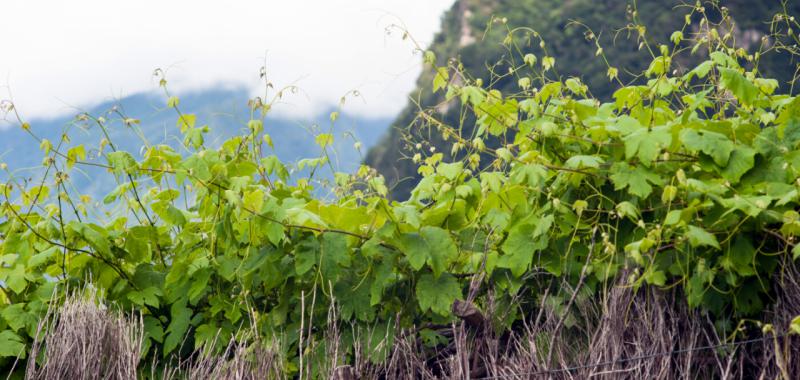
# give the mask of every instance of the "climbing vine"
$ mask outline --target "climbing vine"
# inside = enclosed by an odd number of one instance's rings
[[[62,299],[64,288],[92,285],[118,308],[143,314],[147,356],[164,357],[229,339],[248,324],[264,335],[282,335],[293,358],[304,321],[326,319],[331,301],[338,305],[338,320],[390,330],[453,321],[452,303],[465,299],[484,308],[491,293],[497,328],[506,329],[538,308],[541,293],[564,282],[600,293],[607,283],[681,289],[689,305],[707,311],[731,330],[743,319],[756,317],[768,305],[773,282],[783,264],[800,256],[795,237],[800,233],[800,100],[791,93],[792,84],[759,76],[758,58],[772,49],[797,49],[767,44],[753,53],[738,47],[725,25],[703,18],[707,33],[689,36],[686,30],[674,33],[666,43],[656,45],[643,27],[631,27],[653,58],[645,72],[625,79],[598,43],[597,53],[608,65],[608,78],[620,86],[609,101],[596,100],[579,78],[558,78],[557,63],[534,29],[506,27],[501,18],[494,23],[509,30],[503,43],[511,54],[506,71],[485,82],[462,71],[457,59],[439,67],[432,51],[423,56],[434,72],[431,90],[464,115],[462,121],[476,125],[470,134],[440,121],[441,106],[419,111],[416,126],[451,142],[449,155],[420,143],[413,158],[423,177],[406,201],[389,200],[382,177],[366,166],[354,173],[334,173],[333,197],[320,198],[315,174],[334,169],[330,159],[333,134],[316,135],[321,155],[289,165],[271,153],[268,112],[283,93],[251,100],[252,119],[243,126],[245,133],[213,146],[203,140],[209,128],[179,108],[179,99],[170,93],[162,71],[155,72],[177,117],[174,133],[181,136],[182,146],[144,144],[140,152],[121,152],[108,137],[109,116],[78,115],[99,134],[96,146],[71,145],[68,132],[58,142],[41,139],[8,102],[3,107],[39,143],[44,158],[41,175],[30,180],[10,175],[0,186],[0,357],[7,361],[26,353],[47,306]],[[98,175],[113,176],[118,186],[98,201],[70,186],[71,173],[81,168],[103,169]],[[773,30],[797,41],[795,19],[781,14],[773,20]],[[503,93],[492,86],[500,80],[516,80],[519,92]],[[116,110],[113,117],[135,133],[139,121]],[[555,291],[557,307],[566,305],[573,294]],[[688,69],[681,66],[684,56],[699,63]]]

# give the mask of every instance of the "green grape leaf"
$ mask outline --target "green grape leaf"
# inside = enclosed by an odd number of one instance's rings
[[[684,129],[680,134],[681,141],[686,148],[692,151],[701,151],[710,156],[718,166],[722,167],[726,166],[730,156],[734,149],[734,143],[725,136],[719,133],[702,130]]]
[[[573,169],[594,168],[599,168],[600,165],[604,163],[604,161],[601,157],[586,155],[576,155],[569,158],[565,163],[565,167]]]
[[[320,242],[313,236],[309,236],[295,244],[294,252],[294,257],[295,271],[297,275],[303,275],[306,273],[317,263],[318,255],[320,248]]]
[[[721,77],[721,86],[731,91],[735,97],[744,104],[749,105],[755,101],[759,93],[759,89],[749,80],[737,70],[723,67],[718,67]]]
[[[15,266],[11,271],[9,271],[5,282],[9,288],[17,294],[22,294],[25,290],[28,284],[25,274],[25,267],[20,264]]]
[[[655,58],[650,64],[646,72],[647,76],[658,76],[667,73],[671,64],[671,58],[668,56],[659,56]]]
[[[400,220],[410,225],[416,229],[420,228],[421,222],[419,210],[415,207],[411,205],[399,205],[393,209],[396,217]]]
[[[185,134],[184,144],[191,145],[194,149],[198,149],[202,147],[204,140],[203,132],[202,128],[191,128],[186,131]]]
[[[478,105],[484,102],[486,97],[482,89],[478,87],[472,86],[466,86],[461,89],[461,99],[462,103],[467,104],[471,104],[474,106]]]
[[[610,178],[615,186],[615,190],[619,190],[627,188],[630,194],[643,198],[647,198],[652,192],[652,184],[659,186],[663,184],[663,179],[656,174],[651,172],[644,168],[639,166],[631,166],[624,163],[616,163],[612,166]]]
[[[67,152],[67,158],[66,165],[68,169],[73,167],[78,160],[86,160],[86,153],[85,149],[83,145],[79,145],[69,149]]]
[[[709,60],[703,62],[698,65],[684,76],[688,82],[694,77],[705,78],[708,74],[713,66],[713,62]]]
[[[446,67],[440,67],[436,69],[436,73],[433,80],[433,92],[436,92],[446,87],[449,79],[449,75]]]
[[[730,155],[727,166],[720,173],[723,177],[733,184],[738,183],[743,175],[750,171],[754,166],[755,161],[754,158],[756,153],[755,149],[744,146],[736,146]]]
[[[207,323],[198,326],[195,330],[194,335],[195,345],[195,349],[198,349],[204,346],[210,346],[215,343],[221,343],[217,341],[218,335],[219,330],[217,326],[212,323]]]
[[[457,299],[462,299],[462,290],[457,280],[451,275],[447,273],[437,277],[427,274],[422,275],[419,279],[416,286],[416,293],[420,308],[424,311],[430,310],[437,314],[444,316],[450,315],[453,302]]]
[[[136,161],[130,153],[123,151],[118,151],[116,152],[112,152],[107,154],[107,158],[109,165],[112,169],[115,174],[129,173],[133,173],[138,165]]]
[[[246,209],[255,213],[261,213],[262,209],[264,205],[264,192],[259,189],[254,189],[245,192],[243,198],[243,205]]]
[[[26,303],[18,303],[5,306],[0,314],[12,330],[18,331],[29,326],[36,326],[38,320],[35,316],[24,310]]]
[[[537,188],[543,186],[547,178],[547,171],[544,166],[536,164],[526,164],[524,165],[515,165],[510,174],[511,180],[517,184],[525,184],[533,188]],[[490,186],[495,187],[499,189],[499,183],[497,184],[491,184]]]
[[[99,232],[102,228],[98,226],[85,224],[72,221],[66,227],[82,238],[94,249],[101,254],[106,255],[111,255],[111,245],[104,233]]]
[[[714,51],[709,54],[712,62],[721,68],[728,68],[733,69],[742,67],[737,63],[735,58],[732,57],[724,52],[720,51]]]
[[[480,174],[481,185],[482,191],[490,191],[494,193],[500,193],[501,187],[505,181],[505,175],[501,172],[484,172]]]
[[[756,275],[757,273],[753,265],[757,252],[748,238],[743,236],[737,236],[731,246],[726,258],[730,265],[726,270],[732,270],[743,276],[749,276]]]
[[[166,332],[167,334],[163,347],[165,357],[181,344],[189,328],[192,315],[192,310],[188,308],[181,303],[177,302],[172,304],[171,309],[171,317],[169,325]]]
[[[168,201],[159,201],[151,204],[151,207],[153,210],[162,220],[170,225],[179,227],[184,225],[186,223],[186,219],[182,211],[172,205],[172,203]]]
[[[341,273],[341,268],[348,268],[351,264],[350,249],[349,249],[346,238],[343,234],[333,233],[329,232],[321,235],[319,247],[320,267],[324,281],[336,281]]]
[[[666,282],[666,275],[663,271],[657,270],[650,270],[645,273],[644,277],[647,282],[654,285],[659,286],[664,286]]]
[[[376,306],[381,302],[385,289],[395,282],[398,276],[395,272],[395,267],[396,261],[394,253],[381,247],[378,249],[381,254],[382,260],[380,264],[375,268],[373,275],[373,280],[370,289],[370,306]]]
[[[181,114],[177,120],[176,125],[181,131],[181,132],[185,132],[186,130],[194,127],[196,122],[196,116],[193,114]]]
[[[144,331],[148,337],[159,343],[163,342],[164,332],[162,324],[159,320],[152,316],[145,316],[143,322],[144,326]]]
[[[28,261],[27,265],[32,268],[35,268],[49,262],[53,257],[57,255],[60,251],[59,247],[55,246],[51,246],[45,250],[38,253],[32,256]]]
[[[453,163],[441,163],[437,166],[436,171],[439,174],[443,176],[449,180],[455,180],[458,175],[462,173],[463,167],[463,162],[455,162]]]
[[[425,226],[421,228],[419,233],[407,233],[402,235],[399,240],[400,245],[400,249],[407,257],[412,268],[419,271],[426,262],[437,278],[443,273],[446,268],[458,255],[457,248],[448,232],[438,227]]]
[[[738,210],[743,212],[751,217],[756,217],[763,211],[767,209],[772,201],[772,198],[768,196],[743,196],[735,195],[734,197],[720,200],[721,204],[728,209],[725,213],[729,213]]]
[[[370,284],[366,282],[362,283],[358,283],[358,277],[349,281],[338,282],[334,288],[334,292],[337,296],[338,305],[341,309],[340,317],[344,320],[352,320],[353,317],[361,321],[370,321],[374,318],[376,309],[370,302],[371,295],[370,288]]]
[[[317,145],[324,149],[325,148],[333,144],[334,140],[334,136],[332,134],[325,133],[321,134],[320,134],[315,137],[315,141]]]
[[[667,215],[664,222],[665,225],[674,225],[680,222],[682,214],[681,210],[671,210]]]
[[[127,294],[127,299],[133,303],[140,306],[149,305],[149,306],[158,307],[160,303],[159,298],[162,294],[161,289],[154,287],[149,287],[139,291],[134,290]]]
[[[672,143],[672,136],[667,126],[653,128],[650,132],[645,128],[638,129],[624,137],[625,151],[627,160],[637,156],[646,167],[650,167],[652,163],[658,156],[661,150],[666,148]]]
[[[199,299],[210,290],[208,286],[208,283],[213,272],[207,268],[202,269],[198,270],[191,275],[191,284],[188,290],[187,295],[191,304],[196,304]]]
[[[513,227],[502,245],[503,255],[498,258],[497,267],[510,269],[512,273],[515,277],[519,277],[529,269],[533,259],[534,253],[547,247],[548,239],[537,232],[542,230],[546,231],[552,223],[553,219],[552,214],[547,218],[542,218],[537,224],[527,223]]]
[[[0,358],[13,358],[17,357],[22,358],[26,357],[25,345],[22,338],[11,330],[5,330],[0,333]]]
[[[721,249],[721,248],[715,236],[704,229],[700,227],[689,225],[688,230],[685,235],[689,242],[692,247],[709,246],[717,249]]]

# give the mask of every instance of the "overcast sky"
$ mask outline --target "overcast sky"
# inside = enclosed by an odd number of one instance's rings
[[[359,90],[364,100],[348,101],[344,110],[370,116],[390,116],[402,108],[421,68],[419,55],[413,55],[413,45],[402,40],[399,31],[387,36],[384,29],[391,24],[403,22],[420,43],[427,44],[438,30],[442,14],[454,0],[263,0],[259,1],[111,0],[2,0],[0,10],[0,99],[9,99],[9,92],[25,118],[49,117],[75,113],[75,109],[136,93],[157,90],[157,82],[151,78],[154,68],[167,68],[170,88],[179,93],[217,86],[244,86],[256,95],[259,87],[258,71],[266,59],[268,74],[277,87],[297,83],[307,94],[290,96],[278,111],[291,114],[310,115],[336,104],[341,96],[349,90]]]

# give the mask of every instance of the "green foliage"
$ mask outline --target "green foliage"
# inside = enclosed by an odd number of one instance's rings
[[[767,90],[774,85],[786,93],[797,90],[791,83],[797,75],[796,27],[788,17],[800,14],[800,1],[784,1],[714,0],[710,1],[650,0],[625,1],[613,0],[458,0],[443,18],[441,31],[426,49],[435,57],[454,57],[446,69],[450,77],[460,80],[458,71],[468,72],[472,78],[501,91],[509,100],[536,90],[545,97],[545,87],[537,85],[543,75],[556,83],[563,81],[566,89],[580,96],[583,88],[591,91],[591,96],[602,101],[613,100],[623,84],[644,86],[635,90],[671,91],[679,81],[723,75],[720,87],[731,89],[730,95],[747,105],[754,96],[753,90]],[[420,176],[412,158],[419,150],[413,142],[423,139],[427,141],[423,150],[433,146],[445,155],[445,160],[464,158],[458,152],[448,156],[450,143],[446,137],[428,129],[420,110],[441,113],[439,120],[469,135],[476,126],[471,113],[462,113],[459,107],[450,104],[455,91],[428,91],[438,70],[423,71],[407,106],[398,116],[382,142],[369,150],[366,162],[385,176],[394,200],[406,200]],[[714,44],[724,38],[728,44],[735,39],[739,46],[729,51],[716,51],[719,46],[707,48],[709,42]],[[755,67],[766,78],[775,78],[767,84],[744,74]],[[466,82],[460,97],[475,96],[475,82]],[[707,36],[697,31],[714,29],[715,33]],[[443,61],[434,61],[430,65],[443,69]],[[746,42],[743,35],[757,36]],[[679,76],[691,72],[687,78]]]
[[[461,287],[457,280],[450,274],[445,274],[437,278],[429,274],[424,274],[418,281],[416,287],[416,294],[419,301],[419,305],[422,311],[430,310],[440,315],[445,316],[449,315],[454,300],[458,299],[462,299],[461,292]]]
[[[0,333],[0,358],[15,358],[20,356],[24,359],[26,350],[22,338],[10,330],[5,330]]]
[[[652,82],[620,87],[611,101],[601,102],[579,80],[555,81],[543,74],[558,68],[544,53],[538,67],[534,58],[522,56],[519,71],[528,70],[532,79],[519,93],[505,93],[470,77],[469,72],[436,70],[431,85],[451,95],[478,128],[466,132],[437,118],[436,113],[422,113],[425,125],[443,134],[461,159],[449,159],[432,149],[417,159],[423,177],[405,202],[390,202],[383,179],[365,166],[351,175],[338,173],[331,200],[314,197],[313,172],[332,166],[327,151],[333,137],[325,133],[315,137],[322,154],[301,162],[311,173],[291,182],[287,166],[268,152],[262,119],[247,122],[246,133],[211,147],[189,138],[184,156],[162,146],[146,146],[141,155],[113,150],[101,153],[99,162],[86,162],[86,148],[48,145],[41,183],[29,184],[14,178],[2,186],[0,230],[0,357],[15,356],[32,341],[38,321],[51,299],[61,301],[63,285],[94,283],[115,306],[143,314],[149,357],[187,354],[179,347],[208,347],[217,336],[232,337],[247,323],[263,335],[285,337],[288,360],[296,360],[299,328],[310,320],[324,321],[334,300],[340,306],[339,320],[364,326],[395,324],[399,328],[452,321],[452,303],[468,294],[478,306],[513,304],[513,312],[494,321],[498,329],[509,328],[524,314],[533,315],[540,304],[539,294],[553,284],[585,282],[589,293],[621,281],[625,285],[679,288],[693,307],[701,307],[721,322],[759,316],[782,261],[797,257],[796,235],[800,234],[800,117],[800,101],[788,94],[761,90],[769,85],[756,70],[727,72],[741,56],[721,38],[704,42],[715,58],[682,75],[666,69],[685,50],[661,48],[658,57],[672,57],[643,70]],[[102,202],[112,207],[104,217],[91,217],[69,184],[69,173],[82,165],[103,166],[120,183]],[[194,133],[195,116],[177,112],[177,128],[184,134]],[[177,99],[167,101],[177,111]]]

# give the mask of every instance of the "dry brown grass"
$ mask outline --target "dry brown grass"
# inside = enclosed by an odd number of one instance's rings
[[[439,328],[438,332],[448,338],[449,344],[433,348],[425,346],[416,330],[393,332],[394,338],[388,336],[370,337],[382,342],[370,349],[357,337],[375,333],[339,323],[335,308],[331,308],[324,326],[325,336],[320,342],[310,338],[314,320],[305,321],[304,353],[323,349],[324,361],[305,356],[299,373],[288,374],[280,340],[262,341],[255,334],[239,333],[239,340],[232,339],[218,355],[213,349],[200,350],[180,362],[143,365],[139,360],[143,337],[142,318],[111,311],[102,305],[94,292],[73,292],[62,307],[49,313],[40,326],[40,337],[34,345],[27,364],[26,379],[134,379],[138,378],[189,379],[245,379],[324,378],[341,380],[358,379],[465,379],[470,378],[525,379],[791,379],[800,372],[800,337],[779,335],[800,312],[800,273],[794,265],[787,263],[778,283],[774,284],[776,300],[764,317],[772,326],[772,332],[766,331],[765,339],[740,345],[731,345],[718,335],[709,317],[688,307],[680,290],[664,291],[648,288],[634,289],[621,283],[611,288],[603,298],[571,297],[568,310],[579,323],[568,328],[564,326],[564,311],[553,309],[543,300],[537,316],[513,331],[497,336],[491,327],[492,311],[491,294],[487,296],[489,310],[479,310],[471,302],[476,292],[471,292],[467,300],[453,307],[461,322]],[[354,347],[343,347],[342,329],[348,327],[356,337]],[[750,337],[763,335],[758,331],[749,333]]]
[[[231,340],[222,354],[214,355],[198,351],[189,359],[177,364],[162,366],[160,373],[156,369],[151,370],[150,377],[166,380],[179,379],[209,379],[232,380],[281,379],[287,378],[280,351],[274,342],[270,343],[258,342],[247,344]],[[157,364],[152,368],[158,368]]]
[[[96,292],[89,290],[70,293],[65,303],[57,311],[51,310],[39,325],[36,339],[29,354],[25,378],[30,380],[69,379],[81,380],[98,379],[136,379],[143,338],[143,325],[140,317],[125,317],[121,313],[110,311],[100,303]]]

